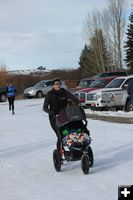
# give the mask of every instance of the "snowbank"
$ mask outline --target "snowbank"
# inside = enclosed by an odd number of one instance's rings
[[[103,116],[109,116],[120,117],[133,118],[133,111],[128,112],[120,111],[95,111],[88,109],[87,109],[84,111],[88,114],[93,114]]]
[[[48,117],[42,110],[43,99],[29,100],[16,101],[15,106],[15,111],[16,113],[13,117],[8,109],[8,104],[6,103],[0,104],[0,200],[70,200],[114,200],[118,198],[118,185],[123,184],[133,184],[133,175],[132,171],[133,165],[133,125],[119,124],[108,123],[106,122],[89,119],[88,127],[90,130],[93,141],[92,144],[92,148],[94,152],[95,160],[94,167],[90,171],[90,175],[83,175],[82,171],[80,167],[80,162],[75,162],[65,163],[61,173],[57,173],[54,168],[52,158],[52,153],[55,147],[56,138],[49,124]]]

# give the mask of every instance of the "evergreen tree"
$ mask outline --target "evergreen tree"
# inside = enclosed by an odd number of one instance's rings
[[[93,62],[93,54],[89,46],[85,45],[84,49],[83,49],[81,54],[79,63],[80,67],[81,78],[84,78],[92,76],[96,74],[97,72],[95,65]]]
[[[133,74],[133,8],[129,17],[130,25],[129,23],[128,27],[126,35],[127,33],[127,39],[125,47],[126,51],[126,56],[125,61],[131,73]]]
[[[104,37],[103,33],[101,29],[96,29],[93,37],[91,38],[90,43],[90,47],[93,53],[93,59],[95,63],[96,68],[97,68],[99,73],[105,72],[111,64],[112,63],[111,54],[109,53],[108,46],[105,36]]]
[[[108,50],[108,46],[105,38],[101,29],[99,30],[95,30],[95,32],[93,36],[90,40],[90,44],[88,47],[86,44],[81,54],[79,63],[80,65],[80,69],[83,77],[86,77],[94,75],[97,73],[101,73],[106,71],[108,70],[108,66],[111,65],[111,55]]]

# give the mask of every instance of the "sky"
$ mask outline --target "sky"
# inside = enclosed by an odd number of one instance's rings
[[[100,9],[104,8],[107,4],[108,0],[42,0],[0,0],[0,65],[6,64],[7,68],[10,70],[17,70],[37,68],[37,67],[42,66],[46,67],[47,69],[64,68],[76,68],[78,65],[79,58],[82,50],[85,44],[85,40],[83,34],[83,29],[85,21],[86,21],[87,13],[95,9]],[[129,4],[130,6],[131,0],[129,0]]]

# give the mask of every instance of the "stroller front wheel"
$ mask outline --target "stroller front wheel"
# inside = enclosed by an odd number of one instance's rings
[[[88,174],[89,172],[89,166],[90,168],[89,163],[89,156],[85,154],[85,155],[82,156],[81,161],[81,167],[84,174]]]
[[[91,147],[89,145],[88,152],[89,160],[89,164],[90,168],[93,167],[94,163],[94,157],[93,152]]]
[[[61,161],[59,153],[57,150],[54,150],[53,153],[53,158],[54,166],[56,171],[59,172],[61,171]]]

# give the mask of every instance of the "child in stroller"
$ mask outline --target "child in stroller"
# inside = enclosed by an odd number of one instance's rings
[[[65,160],[68,161],[72,161],[81,160],[81,166],[84,173],[84,174],[88,174],[89,170],[89,168],[93,166],[94,159],[92,150],[90,146],[91,142],[91,139],[89,131],[87,128],[87,123],[86,116],[83,109],[81,107],[74,105],[76,106],[67,107],[59,113],[59,114],[56,118],[56,123],[59,133],[60,134],[62,139],[61,145],[62,153],[62,157],[56,149],[54,150],[53,155],[53,159],[55,168],[58,173],[61,169],[61,166]]]

